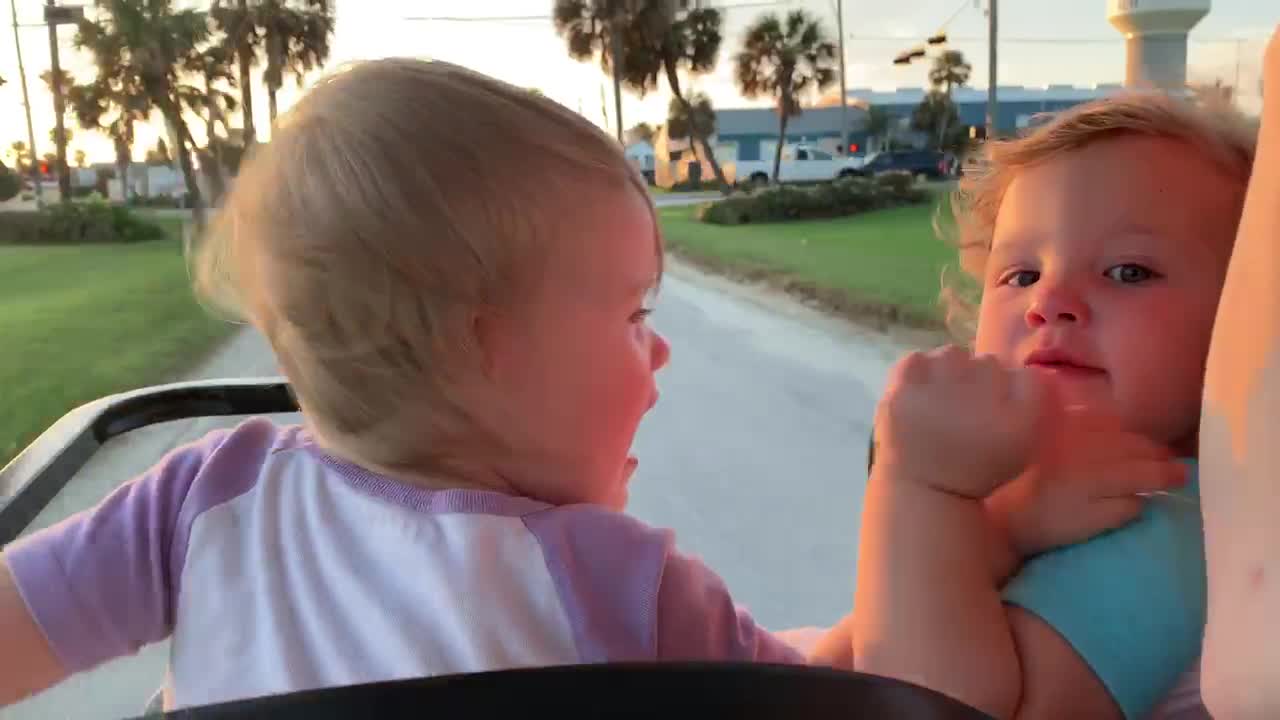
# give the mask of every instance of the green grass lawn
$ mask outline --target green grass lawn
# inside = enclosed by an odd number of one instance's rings
[[[694,207],[665,208],[659,212],[667,245],[680,254],[717,269],[784,280],[788,285],[805,287],[853,315],[870,315],[933,328],[942,322],[937,305],[942,267],[955,264],[956,252],[935,236],[931,223],[937,201],[921,205],[873,212],[843,218],[757,225],[719,226],[697,221]]]
[[[128,245],[40,246],[0,246],[0,408],[0,466],[6,463],[47,426],[70,409],[100,396],[168,380],[209,352],[234,329],[232,325],[212,319],[194,300],[176,238],[178,222],[162,221],[175,239]]]

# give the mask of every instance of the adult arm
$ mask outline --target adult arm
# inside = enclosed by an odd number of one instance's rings
[[[1280,364],[1280,35],[1277,31],[1267,51],[1264,74],[1265,99],[1256,160],[1212,336],[1207,366],[1200,438],[1200,459],[1204,478],[1203,499],[1208,575],[1208,611],[1202,679],[1205,702],[1216,716],[1227,718],[1267,718],[1280,716],[1280,632],[1275,621],[1275,609],[1280,606]]]

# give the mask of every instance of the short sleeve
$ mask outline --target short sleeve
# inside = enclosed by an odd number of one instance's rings
[[[723,580],[696,558],[673,551],[667,558],[659,588],[657,615],[657,656],[661,660],[710,661],[746,661],[785,664],[805,664],[805,658],[787,642],[757,625],[745,609],[735,605]]]
[[[596,506],[582,505],[555,508],[526,515],[523,520],[540,544],[582,657],[585,662],[670,660],[707,661],[752,661],[793,664],[806,662],[803,656],[780,638],[757,626],[746,611],[734,606],[723,580],[697,559],[680,553],[675,547],[674,534],[669,530],[654,528],[626,514]]]
[[[120,486],[98,505],[7,545],[3,554],[26,605],[65,668],[71,672],[83,671],[111,658],[133,653],[145,645],[165,638],[171,631],[174,617],[172,547],[184,501],[201,467],[226,434],[221,430],[191,444],[173,450],[146,473]]]
[[[1151,498],[1137,521],[1084,543],[1048,552],[1029,561],[1004,589],[1005,601],[1038,615],[1068,641],[1101,680],[1129,720],[1146,717],[1175,686],[1186,671],[1193,667],[1200,653],[1206,614],[1206,575],[1203,531],[1193,462],[1189,484],[1175,493]]]

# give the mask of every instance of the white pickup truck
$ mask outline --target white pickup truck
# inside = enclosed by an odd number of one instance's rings
[[[809,144],[799,143],[784,145],[779,171],[779,182],[806,182],[830,180],[858,174],[867,158],[858,156],[835,156],[828,151]],[[740,182],[768,183],[772,180],[774,159],[771,152],[768,157],[753,161],[736,161],[734,177]]]

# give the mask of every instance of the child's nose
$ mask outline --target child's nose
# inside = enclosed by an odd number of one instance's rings
[[[665,366],[669,361],[671,352],[669,344],[663,336],[656,331],[652,331],[651,355],[652,369],[656,372]]]
[[[1026,322],[1031,327],[1038,327],[1048,324],[1057,324],[1064,323],[1075,324],[1088,322],[1090,315],[1087,304],[1081,295],[1070,288],[1060,285],[1052,286],[1046,282],[1035,296],[1026,313]]]

